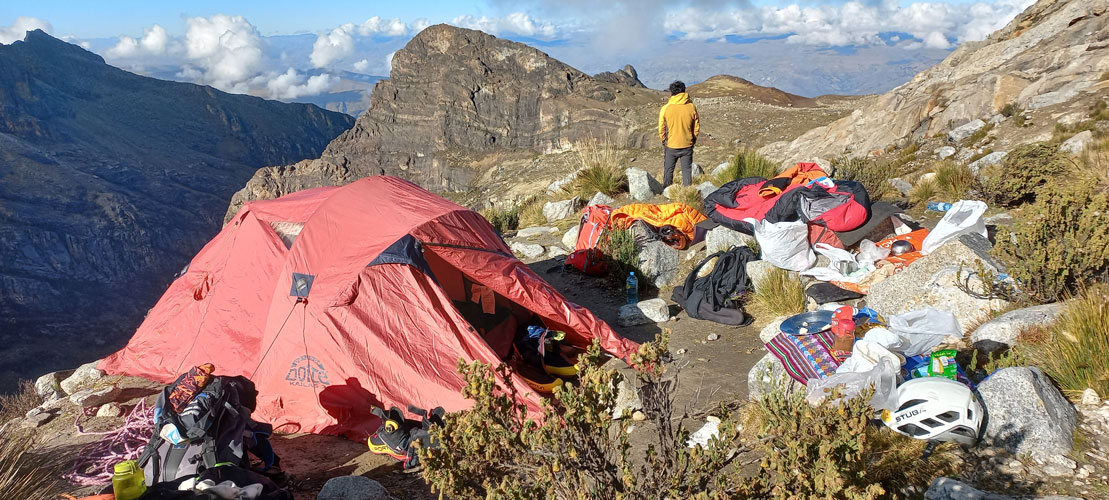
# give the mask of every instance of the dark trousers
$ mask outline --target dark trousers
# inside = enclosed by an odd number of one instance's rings
[[[665,153],[664,158],[664,167],[662,184],[664,188],[672,184],[675,165],[679,158],[681,162],[682,186],[690,186],[692,182],[692,173],[691,169],[693,154],[693,146],[685,148],[675,149],[664,146]]]

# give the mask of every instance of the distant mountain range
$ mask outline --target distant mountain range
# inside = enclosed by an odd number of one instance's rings
[[[0,390],[11,388],[16,379],[94,359],[123,344],[171,278],[220,227],[228,199],[262,166],[285,164],[319,156],[328,143],[354,123],[351,116],[306,104],[288,104],[249,96],[228,94],[209,87],[143,77],[106,65],[102,57],[34,30],[23,41],[0,46],[0,345]]]

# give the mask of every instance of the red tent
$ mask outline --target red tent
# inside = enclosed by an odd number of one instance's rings
[[[519,323],[538,316],[548,327],[565,331],[569,342],[582,347],[598,337],[604,350],[624,359],[637,348],[580,305],[573,304],[515,257],[484,217],[399,178],[375,175],[344,186],[305,190],[274,200],[249,202],[196,256],[158,302],[126,346],[99,363],[107,373],[140,376],[167,383],[194,364],[214,362],[218,373],[249,376],[261,392],[255,417],[287,432],[342,433],[362,437],[377,426],[369,406],[465,409],[469,403],[460,396],[462,381],[455,368],[459,359],[497,364],[511,347],[512,335]],[[534,410],[541,397],[515,375],[511,381]]]

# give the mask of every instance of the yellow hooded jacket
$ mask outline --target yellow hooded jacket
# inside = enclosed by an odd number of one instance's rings
[[[660,109],[658,129],[660,139],[665,146],[674,149],[688,148],[694,144],[699,133],[699,119],[695,108],[687,93],[683,92],[670,97],[669,101]]]

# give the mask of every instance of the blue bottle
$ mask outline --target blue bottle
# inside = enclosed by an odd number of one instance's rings
[[[638,281],[633,270],[633,272],[629,272],[626,284],[627,304],[636,304],[638,301]]]
[[[953,204],[944,202],[936,202],[928,202],[926,206],[927,210],[935,211],[940,212],[944,212],[948,211],[952,208]]]

